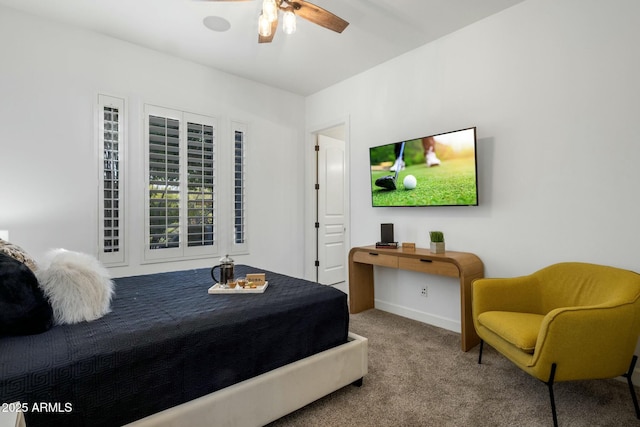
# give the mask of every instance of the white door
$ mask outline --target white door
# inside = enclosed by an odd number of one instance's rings
[[[318,260],[319,264],[318,271],[318,282],[327,285],[337,284],[346,280],[346,253],[345,242],[346,222],[345,171],[345,141],[318,134],[318,181],[319,186],[318,195]]]

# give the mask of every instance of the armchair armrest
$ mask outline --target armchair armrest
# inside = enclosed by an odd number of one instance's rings
[[[558,365],[556,381],[609,378],[621,375],[627,371],[638,340],[638,302],[612,306],[607,305],[561,308],[553,310],[545,317],[541,326],[535,351],[531,361],[532,370],[539,379],[547,380],[552,362]]]
[[[475,318],[480,314],[487,311],[506,311],[545,314],[540,312],[541,299],[539,295],[539,286],[537,278],[532,275],[510,278],[488,278],[476,279],[472,284],[472,298],[473,314]]]

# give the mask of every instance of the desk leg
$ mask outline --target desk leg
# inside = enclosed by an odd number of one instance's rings
[[[482,276],[482,275],[466,277],[462,274],[460,279],[461,305],[461,340],[462,350],[466,352],[470,350],[480,342],[480,339],[477,334],[473,323],[472,310],[472,290],[471,285],[473,280]]]
[[[349,267],[349,303],[350,313],[358,313],[369,309],[374,308],[374,282],[373,265],[354,262],[350,262]]]

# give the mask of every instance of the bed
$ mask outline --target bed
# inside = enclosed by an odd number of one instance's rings
[[[236,275],[265,271],[269,285],[263,294],[208,295],[207,291],[211,284],[209,268],[115,279],[116,290],[111,313],[95,321],[57,326],[42,334],[0,338],[0,402],[26,402],[26,427],[58,425],[77,426],[118,426],[130,423],[137,426],[230,425],[263,425],[351,383],[360,381],[367,371],[367,340],[348,331],[347,295],[335,289],[262,269],[237,264]]]

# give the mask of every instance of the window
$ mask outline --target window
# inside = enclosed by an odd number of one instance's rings
[[[126,262],[124,243],[124,144],[125,128],[124,123],[125,101],[120,98],[116,98],[104,95],[98,95],[98,122],[99,170],[100,176],[99,183],[99,259],[107,265],[122,265]]]
[[[246,215],[247,209],[246,204],[245,181],[245,162],[246,140],[246,125],[232,121],[231,127],[233,140],[233,168],[232,175],[233,189],[233,210],[232,214],[233,222],[233,235],[232,246],[230,253],[238,254],[241,253],[247,253],[248,249],[247,238],[247,220]]]
[[[146,220],[147,242],[144,257],[149,260],[173,258],[191,258],[210,255],[217,252],[215,182],[215,164],[216,124],[214,118],[151,106],[145,106],[145,121],[147,148],[147,211]]]

